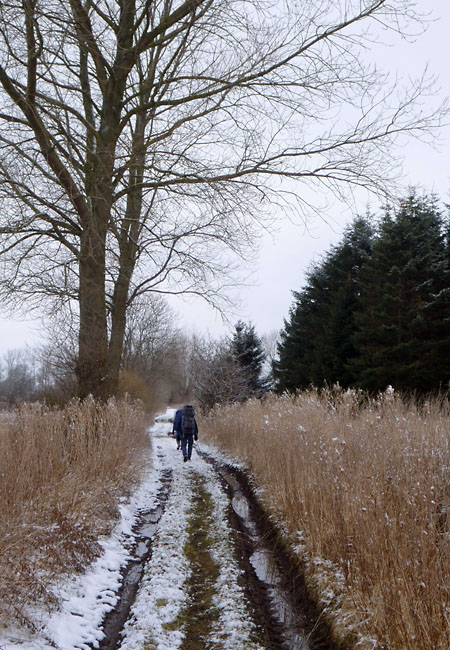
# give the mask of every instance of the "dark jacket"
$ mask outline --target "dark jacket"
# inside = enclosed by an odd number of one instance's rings
[[[182,433],[181,429],[182,419],[184,409],[178,409],[176,412],[174,421],[173,426],[173,431],[176,435],[176,439],[179,441],[181,439]],[[198,426],[196,421],[194,417],[195,431],[194,436],[196,440],[198,436]]]

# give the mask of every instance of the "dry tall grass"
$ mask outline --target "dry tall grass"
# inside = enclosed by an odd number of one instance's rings
[[[51,607],[58,604],[50,586],[54,578],[62,574],[82,570],[100,551],[97,541],[98,536],[109,532],[118,515],[117,502],[138,481],[145,451],[149,445],[143,413],[126,400],[100,405],[91,400],[80,403],[74,400],[63,409],[52,409],[40,404],[25,405],[10,413],[0,415],[0,620],[17,621],[33,627],[33,613],[29,606],[37,600]]]
[[[361,405],[361,395],[355,392],[330,392],[320,396],[312,390],[295,397],[272,397],[263,402],[254,401],[213,412],[202,423],[202,430],[214,444],[243,459],[260,484],[271,507],[286,525],[293,543],[304,552],[309,567],[329,602],[328,610],[338,629],[351,628],[360,636],[360,647],[411,650],[448,650],[450,646],[450,553],[449,513],[450,485],[450,408],[448,403],[429,402],[418,406],[387,393],[375,401]]]

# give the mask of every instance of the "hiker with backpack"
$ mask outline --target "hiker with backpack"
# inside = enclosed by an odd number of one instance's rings
[[[194,438],[196,442],[198,438],[198,427],[195,418],[195,414],[193,406],[189,405],[185,405],[184,408],[177,411],[175,417],[173,429],[176,434],[178,449],[181,441],[181,448],[185,462],[191,459]]]

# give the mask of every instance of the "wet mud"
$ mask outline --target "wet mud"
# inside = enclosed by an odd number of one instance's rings
[[[140,581],[142,577],[146,563],[151,560],[152,550],[152,541],[157,529],[158,523],[164,512],[171,486],[172,474],[171,470],[164,470],[161,475],[161,486],[157,495],[157,506],[148,511],[141,512],[133,530],[134,545],[130,552],[131,558],[122,570],[122,578],[121,587],[117,595],[117,602],[112,610],[106,614],[102,625],[104,637],[96,648],[100,650],[116,650],[120,645],[122,640],[121,633],[130,614],[130,610],[135,600]]]
[[[261,641],[268,650],[347,650],[353,644],[335,640],[331,630],[314,599],[308,592],[301,565],[287,548],[280,535],[257,499],[248,476],[238,469],[218,462],[203,454],[203,458],[212,464],[230,498],[229,518],[234,535],[243,577],[242,586],[251,605],[253,618],[261,633]]]

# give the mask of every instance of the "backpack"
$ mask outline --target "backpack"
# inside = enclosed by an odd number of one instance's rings
[[[182,418],[181,423],[181,432],[183,437],[194,436],[195,432],[194,408],[190,405],[186,405],[183,410]]]

